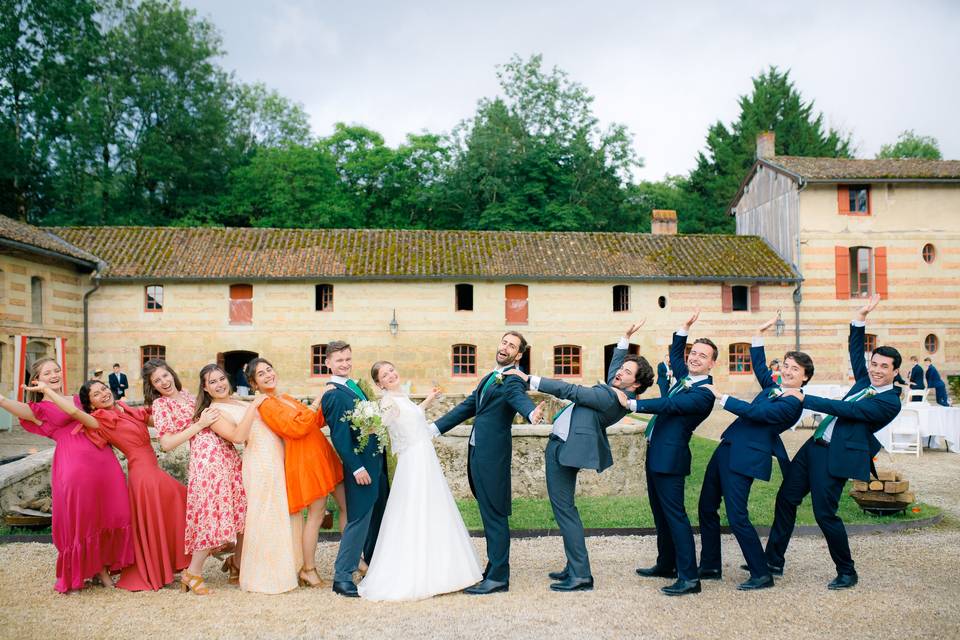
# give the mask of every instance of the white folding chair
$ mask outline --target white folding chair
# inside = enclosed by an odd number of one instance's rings
[[[919,429],[919,415],[914,410],[903,409],[890,426],[889,433],[889,445],[886,449],[891,453],[913,453],[918,457],[922,455],[922,447]]]
[[[927,397],[929,389],[909,389],[908,398],[908,402],[926,402]]]

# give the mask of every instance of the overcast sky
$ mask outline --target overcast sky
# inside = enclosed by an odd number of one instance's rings
[[[713,2],[571,1],[534,2],[491,0],[480,2],[432,1],[182,0],[219,27],[227,54],[221,64],[244,82],[261,81],[305,107],[316,135],[327,135],[337,121],[362,124],[382,133],[390,146],[402,142],[408,132],[445,132],[474,113],[477,100],[499,92],[494,69],[516,53],[524,58],[540,52],[547,66],[560,66],[595,97],[594,109],[603,126],[615,121],[627,125],[645,165],[635,173],[638,178],[657,180],[665,174],[684,174],[693,167],[709,125],[718,119],[728,123],[738,115],[737,97],[751,91],[750,78],[770,64],[789,70],[798,90],[824,114],[826,123],[852,133],[858,156],[871,158],[905,128],[937,138],[945,158],[960,160],[960,2],[924,0],[898,1]]]

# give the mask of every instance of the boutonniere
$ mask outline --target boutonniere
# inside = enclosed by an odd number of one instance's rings
[[[682,390],[684,391],[688,390],[693,387],[692,386],[693,384],[689,377],[685,377],[682,382]]]
[[[773,398],[782,396],[784,392],[781,387],[777,386],[770,390],[768,397]]]
[[[866,397],[870,397],[876,395],[877,391],[876,389],[871,386],[867,390],[865,395]]]
[[[499,371],[495,373],[495,378],[494,382],[498,385],[502,385],[504,381],[504,376],[502,372]]]

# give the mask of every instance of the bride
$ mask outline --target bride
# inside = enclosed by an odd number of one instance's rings
[[[475,550],[444,476],[432,443],[432,435],[425,418],[424,409],[436,396],[437,389],[419,407],[400,390],[400,377],[393,364],[380,360],[371,368],[371,378],[385,392],[381,404],[385,423],[389,431],[392,450],[397,456],[397,464],[374,553],[366,575],[358,587],[360,597],[375,601],[398,600],[416,600],[463,589],[481,580],[481,572]]]

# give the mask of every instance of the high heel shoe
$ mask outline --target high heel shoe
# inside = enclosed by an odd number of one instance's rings
[[[209,595],[211,592],[201,576],[194,575],[184,570],[181,574],[181,592],[185,592],[192,591],[194,594],[202,596]]]
[[[310,588],[324,587],[325,583],[320,577],[315,567],[307,570],[301,568],[298,572],[298,584],[302,587],[312,587]],[[311,581],[311,574],[313,579]]]
[[[331,529],[333,526],[333,514],[330,510],[326,510],[323,518],[321,524],[321,529]]]
[[[229,584],[239,584],[240,567],[236,565],[235,558],[235,554],[226,558],[221,566],[221,571],[229,574],[228,581]]]

